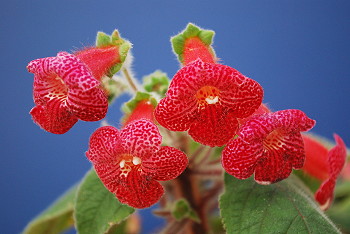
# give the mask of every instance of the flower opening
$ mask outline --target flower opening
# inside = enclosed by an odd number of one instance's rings
[[[225,144],[235,135],[238,128],[238,118],[245,118],[249,116],[257,110],[261,103],[263,95],[263,89],[257,82],[244,76],[236,70],[230,67],[220,64],[206,63],[198,59],[178,71],[175,75],[166,94],[166,97],[161,100],[155,110],[155,116],[157,120],[162,126],[174,131],[188,131],[194,140],[200,143],[211,146],[221,146]]]
[[[130,123],[120,130],[110,126],[102,127],[95,131],[91,136],[89,148],[86,155],[93,164],[98,176],[109,191],[115,194],[119,201],[135,208],[146,208],[156,203],[164,193],[163,186],[157,181],[164,181],[174,179],[184,171],[188,162],[187,157],[183,152],[172,147],[165,146],[161,147],[161,136],[156,125],[146,119],[139,119]]]
[[[254,173],[256,182],[264,185],[274,183],[284,179],[288,177],[293,169],[299,169],[303,167],[305,158],[303,142],[300,133],[302,131],[308,131],[314,126],[315,121],[308,118],[301,110],[286,110],[269,113],[254,116],[249,120],[243,124],[238,133],[239,137],[229,142],[224,149],[222,155],[222,164],[225,170],[230,174],[240,179],[245,179],[249,177]]]
[[[107,98],[100,86],[100,82],[93,77],[88,67],[75,56],[65,52],[59,52],[56,57],[51,57],[34,60],[29,63],[27,67],[28,71],[34,74],[33,96],[36,106],[30,112],[33,118],[34,122],[47,131],[52,133],[59,134],[67,132],[78,120],[91,121],[97,121],[105,117],[108,106]]]

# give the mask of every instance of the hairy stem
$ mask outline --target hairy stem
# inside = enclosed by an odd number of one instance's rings
[[[125,68],[122,68],[122,71],[130,86],[134,93],[135,91],[135,94],[138,90],[138,89],[135,83],[134,78],[130,75],[129,71]]]

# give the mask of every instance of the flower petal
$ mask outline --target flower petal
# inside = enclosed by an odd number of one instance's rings
[[[35,106],[30,112],[31,116],[32,114],[33,121],[46,131],[56,134],[62,134],[68,131],[78,120],[68,109],[65,102],[59,99],[53,99],[47,102],[45,106],[41,105]]]
[[[118,130],[114,127],[110,126],[105,126],[99,128],[91,135],[89,143],[89,148],[86,154],[87,158],[93,163],[99,163],[106,162],[104,163],[112,162],[118,162],[117,155],[123,151],[120,138],[120,134]]]
[[[142,162],[142,171],[148,176],[152,175],[152,179],[156,180],[163,181],[171,180],[179,176],[185,169],[188,163],[187,156],[181,151],[177,149],[172,147],[164,146],[155,154],[146,160]]]
[[[261,144],[259,141],[251,142],[248,143],[242,140],[242,138],[238,138],[231,141],[227,144],[222,153],[222,165],[226,172],[234,176],[239,179],[246,179],[250,177],[254,172],[257,163],[259,158],[261,157],[263,152]]]
[[[336,178],[332,178],[332,177],[322,183],[319,189],[316,191],[315,196],[316,201],[321,205],[321,209],[323,210],[327,210],[330,206],[332,203],[334,195],[334,190],[336,182]]]
[[[89,90],[100,85],[100,82],[92,76],[92,74],[87,66],[82,62],[74,55],[70,54],[66,52],[59,52],[55,60],[51,64],[50,70],[55,72],[65,83],[69,88],[78,88],[84,91]]]
[[[155,116],[158,122],[164,127],[170,130],[175,131],[184,131],[188,130],[190,126],[195,119],[195,116],[197,112],[197,104],[195,98],[189,99],[182,99],[166,97],[160,101],[155,110]]]
[[[322,205],[321,209],[325,210],[329,208],[333,200],[334,194],[334,190],[337,178],[344,167],[346,158],[346,147],[344,142],[341,137],[334,133],[334,137],[336,141],[336,146],[333,147],[328,153],[329,178],[322,183],[320,187],[315,194],[315,199]]]
[[[159,182],[152,180],[148,180],[146,176],[140,175],[139,171],[132,170],[128,175],[126,179],[122,183],[118,185],[118,188],[115,194],[119,201],[135,208],[141,209],[149,207],[158,202],[164,192],[163,188]]]
[[[344,142],[341,137],[336,134],[334,134],[334,137],[336,142],[336,146],[333,147],[329,152],[328,160],[330,175],[332,177],[337,177],[340,173],[341,171],[344,167],[346,159],[346,146]]]
[[[233,112],[229,112],[221,106],[208,105],[206,108],[201,110],[201,112],[191,125],[188,133],[194,140],[205,145],[208,145],[212,147],[217,146],[221,146],[226,145],[228,141],[234,137],[238,128],[238,121]]]
[[[33,93],[34,101],[37,105],[46,105],[46,101],[47,102],[54,98],[62,99],[66,98],[68,89],[61,78],[56,75],[52,65],[56,58],[54,57],[49,57],[47,58],[37,59],[30,62],[27,67],[28,71],[34,73]]]
[[[269,150],[264,156],[264,157],[257,165],[255,169],[255,176],[254,178],[256,182],[260,184],[265,185],[277,182],[287,178],[291,173],[292,171],[292,164],[289,160],[285,160],[283,157],[283,152],[273,151],[274,150]]]
[[[148,120],[146,119],[139,119],[141,120],[134,121],[125,126],[120,132],[120,136],[122,140],[122,144],[125,150],[130,154],[141,158],[141,160],[148,158],[159,150],[161,144],[162,138],[156,125]]]
[[[115,193],[120,185],[121,181],[123,178],[121,174],[122,174],[121,167],[120,169],[119,162],[116,160],[112,161],[104,162],[94,164],[94,168],[98,176],[101,180],[104,185],[110,192]]]
[[[96,121],[100,120],[104,118],[107,112],[108,108],[108,102],[107,97],[102,89],[95,87],[97,88],[92,88],[86,91],[77,88],[69,90],[68,95],[67,102],[68,106],[73,114],[78,118],[84,121]]]

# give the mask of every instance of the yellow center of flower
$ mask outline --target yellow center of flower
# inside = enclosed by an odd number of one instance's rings
[[[141,163],[141,159],[132,155],[128,154],[124,154],[120,156],[120,160],[119,164],[121,172],[121,175],[126,177],[131,170],[140,170]]]
[[[220,91],[216,87],[210,86],[203,86],[202,88],[198,90],[195,96],[199,105],[202,106],[210,105],[218,103],[220,101],[219,98]]]

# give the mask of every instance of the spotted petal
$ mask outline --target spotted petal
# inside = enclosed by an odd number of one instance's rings
[[[285,160],[283,157],[283,152],[281,152],[270,150],[264,156],[257,165],[255,169],[255,180],[257,183],[265,185],[277,182],[287,178],[291,174],[292,170],[292,164],[289,160]]]
[[[262,156],[263,152],[260,142],[254,141],[256,142],[244,142],[241,137],[231,141],[226,146],[223,151],[222,156],[222,165],[226,172],[240,179],[246,179],[250,177],[254,172],[258,159]]]
[[[119,184],[117,190],[115,194],[119,201],[135,208],[141,209],[144,208],[149,207],[158,202],[164,192],[164,190],[160,183],[154,180],[148,180],[145,175],[141,175],[138,171],[132,170],[121,184]]]
[[[47,102],[45,106],[41,105],[34,106],[30,112],[31,116],[32,114],[33,121],[46,131],[56,134],[62,134],[68,131],[78,120],[68,109],[65,102],[59,99],[53,99]]]
[[[285,110],[272,113],[268,113],[254,116],[243,124],[238,134],[239,138],[228,144],[224,150],[223,155],[223,165],[226,171],[233,175],[245,178],[255,170],[255,179],[258,183],[265,184],[275,183],[286,178],[290,175],[292,168],[299,169],[304,165],[305,156],[303,142],[300,132],[312,128],[316,121],[310,119],[302,112],[298,110]],[[237,159],[237,164],[233,163]]]
[[[257,110],[261,103],[263,95],[263,91],[260,85],[255,81],[244,76],[236,70],[230,67],[220,64],[206,63],[198,59],[178,71],[171,82],[165,98],[161,100],[155,111],[155,116],[158,122],[163,126],[174,131],[184,131],[189,130],[189,134],[197,141],[203,144],[214,146],[221,146],[227,143],[229,139],[234,136],[238,126],[237,118],[243,118],[249,116]]]
[[[171,180],[179,176],[185,169],[188,163],[187,156],[181,151],[177,149],[172,147],[164,146],[155,154],[146,160],[142,162],[142,170],[146,175],[151,176],[155,180],[164,181]]]
[[[89,143],[89,148],[86,154],[87,158],[93,163],[112,162],[118,161],[117,154],[123,151],[121,144],[120,136],[120,132],[115,127],[109,126],[105,126],[99,128],[91,135]]]
[[[139,157],[143,160],[149,157],[155,153],[159,150],[161,144],[162,138],[156,125],[150,121],[146,119],[140,119],[132,122],[127,125],[121,130],[120,135],[124,149],[126,149],[128,154]]]
[[[238,122],[233,112],[229,112],[221,106],[217,107],[210,105],[203,109],[198,116],[193,122],[188,132],[194,140],[205,145],[208,145],[212,147],[217,146],[222,146],[228,142],[229,140],[233,138],[238,128]]]
[[[77,88],[73,89],[70,89],[68,93],[67,104],[73,114],[80,119],[84,121],[96,121],[100,120],[104,118],[107,112],[108,108],[108,102],[107,97],[102,89],[95,87],[97,88],[92,88],[86,91]]]
[[[100,82],[93,77],[88,67],[75,56],[66,52],[59,52],[55,60],[51,64],[51,71],[53,70],[65,83],[68,87],[73,89],[78,87],[80,89],[86,91],[100,85]]]
[[[188,130],[191,125],[196,118],[197,108],[197,104],[194,98],[190,99],[186,99],[170,98],[166,97],[160,101],[155,110],[155,116],[158,122],[164,127],[170,130],[175,131],[184,131]]]

